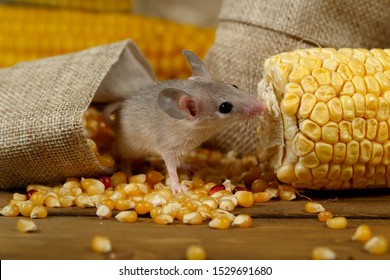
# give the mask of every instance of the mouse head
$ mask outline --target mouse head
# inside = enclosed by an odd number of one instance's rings
[[[172,87],[163,89],[158,96],[158,103],[161,109],[170,116],[176,119],[186,119],[206,124],[212,123],[217,125],[239,119],[246,119],[260,115],[265,108],[258,99],[243,91],[239,90],[237,86],[231,85],[212,79],[210,74],[206,66],[200,58],[193,52],[186,50],[182,52],[191,66],[192,76],[188,80],[184,80],[180,88]]]

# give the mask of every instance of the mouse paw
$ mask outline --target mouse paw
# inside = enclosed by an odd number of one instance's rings
[[[175,185],[171,185],[171,189],[173,194],[187,191],[189,190],[188,187],[184,186],[185,185],[176,184]]]

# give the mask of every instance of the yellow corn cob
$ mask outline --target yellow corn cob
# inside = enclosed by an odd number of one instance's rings
[[[143,16],[132,15],[124,13],[96,13],[84,11],[60,9],[30,8],[15,6],[0,5],[0,67],[10,66],[18,62],[77,51],[93,46],[110,43],[128,38],[136,42],[148,59],[160,79],[180,78],[188,76],[190,72],[186,62],[181,53],[182,49],[190,49],[203,58],[214,39],[215,30],[211,28],[206,29]]]
[[[98,11],[113,12],[113,11],[130,12],[132,5],[132,0],[109,0],[111,1],[104,0],[5,0],[6,3],[17,4],[23,4],[45,6],[50,7],[61,8],[84,9]]]
[[[273,86],[273,90],[280,105],[281,117],[284,128],[284,149],[281,164],[276,167],[277,176],[282,181],[300,187],[317,189],[324,188],[330,189],[390,186],[390,139],[389,135],[390,119],[390,49],[348,49],[315,48],[279,54],[266,60],[264,67],[264,80]]]

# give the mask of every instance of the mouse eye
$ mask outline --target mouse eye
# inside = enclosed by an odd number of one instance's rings
[[[224,102],[220,104],[219,108],[219,112],[224,113],[222,114],[227,114],[231,112],[233,108],[233,105],[231,103],[227,102]]]
[[[239,89],[238,86],[233,84],[232,86],[238,89]]]

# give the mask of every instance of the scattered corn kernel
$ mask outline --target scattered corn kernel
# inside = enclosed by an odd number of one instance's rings
[[[203,217],[201,213],[197,212],[192,212],[185,214],[183,217],[183,223],[187,224],[198,225],[196,224],[201,224],[203,221]]]
[[[152,170],[146,173],[146,182],[147,182],[152,185],[154,185],[160,182],[164,179],[164,177],[160,172],[153,170]]]
[[[257,203],[261,203],[269,201],[272,197],[270,193],[263,191],[265,192],[260,192],[254,193],[254,201]]]
[[[45,206],[40,205],[36,205],[32,210],[30,216],[33,220],[35,218],[39,218],[41,219],[46,218],[48,214],[47,209]]]
[[[296,199],[296,193],[295,189],[287,187],[282,187],[280,188],[279,189],[279,194],[278,194],[281,199],[286,201],[290,201]]]
[[[234,194],[238,201],[238,205],[242,207],[251,207],[254,203],[254,195],[252,192],[246,191],[238,191]]]
[[[336,253],[332,250],[326,247],[315,247],[312,252],[311,258],[314,260],[335,260],[337,257]]]
[[[218,229],[226,229],[230,227],[231,221],[228,217],[222,216],[218,216],[210,221],[209,224],[210,227]]]
[[[201,246],[197,245],[191,245],[187,248],[186,255],[186,259],[189,260],[205,260],[206,258],[206,253],[205,249]]]
[[[167,214],[160,214],[158,215],[154,218],[153,219],[156,224],[164,225],[171,224],[173,223],[174,219],[171,215]]]
[[[50,208],[59,207],[61,207],[59,200],[57,197],[50,195],[51,196],[47,196],[44,202],[44,206],[45,205]]]
[[[112,213],[111,209],[106,205],[103,204],[101,205],[97,208],[96,215],[101,219],[106,219],[111,217]]]
[[[343,229],[347,227],[347,219],[344,217],[335,217],[327,220],[326,223],[327,227],[333,229]]]
[[[383,236],[381,235],[377,235],[379,236],[374,236],[372,237],[365,243],[364,248],[367,251],[371,254],[378,255],[386,254],[388,251],[388,243],[387,239]]]
[[[94,207],[95,205],[93,201],[90,196],[86,193],[81,193],[83,194],[78,195],[75,200],[75,204],[79,207],[81,208]]]
[[[247,214],[239,214],[239,215],[235,217],[234,221],[232,222],[232,226],[237,226],[241,228],[247,228],[252,226],[252,218]]]
[[[306,212],[311,213],[318,213],[324,211],[325,211],[325,209],[321,204],[314,202],[313,202],[310,201],[305,204],[305,208]]]
[[[45,196],[43,192],[38,191],[36,192],[35,192],[31,195],[30,200],[31,201],[35,204],[33,205],[44,205]]]
[[[134,211],[122,211],[115,216],[115,217],[119,222],[130,223],[137,221],[138,216],[136,212]]]
[[[225,199],[225,200],[220,201],[219,206],[219,208],[223,210],[230,211],[230,212],[234,210],[235,206],[234,202],[233,201],[229,199]]]
[[[91,244],[91,248],[94,252],[101,253],[108,253],[112,251],[112,248],[110,239],[108,237],[99,235],[97,235],[93,237]]]
[[[21,201],[25,201],[27,200],[27,196],[25,194],[15,193],[13,195],[13,200]]]
[[[265,189],[269,187],[269,183],[266,181],[262,179],[256,179],[251,185],[251,190],[253,193],[264,192]]]
[[[101,194],[103,194],[105,189],[105,185],[99,180],[90,178],[86,179],[83,178],[81,181],[82,188],[86,190],[89,196]]]
[[[318,220],[322,222],[326,222],[328,219],[333,218],[333,213],[330,211],[322,211],[318,213]]]
[[[26,200],[28,201],[22,201],[19,206],[19,210],[21,215],[26,217],[30,217],[32,209],[33,209],[34,205],[30,200]]]
[[[26,233],[27,232],[33,232],[37,230],[37,226],[36,225],[31,219],[22,218],[18,220],[17,225],[17,230],[20,232]]]
[[[1,215],[9,217],[14,217],[19,215],[19,207],[17,205],[13,204],[10,204],[2,208],[2,210],[0,212]]]
[[[372,233],[370,228],[369,226],[365,224],[362,224],[358,226],[355,232],[351,238],[353,241],[366,242],[372,237]]]

